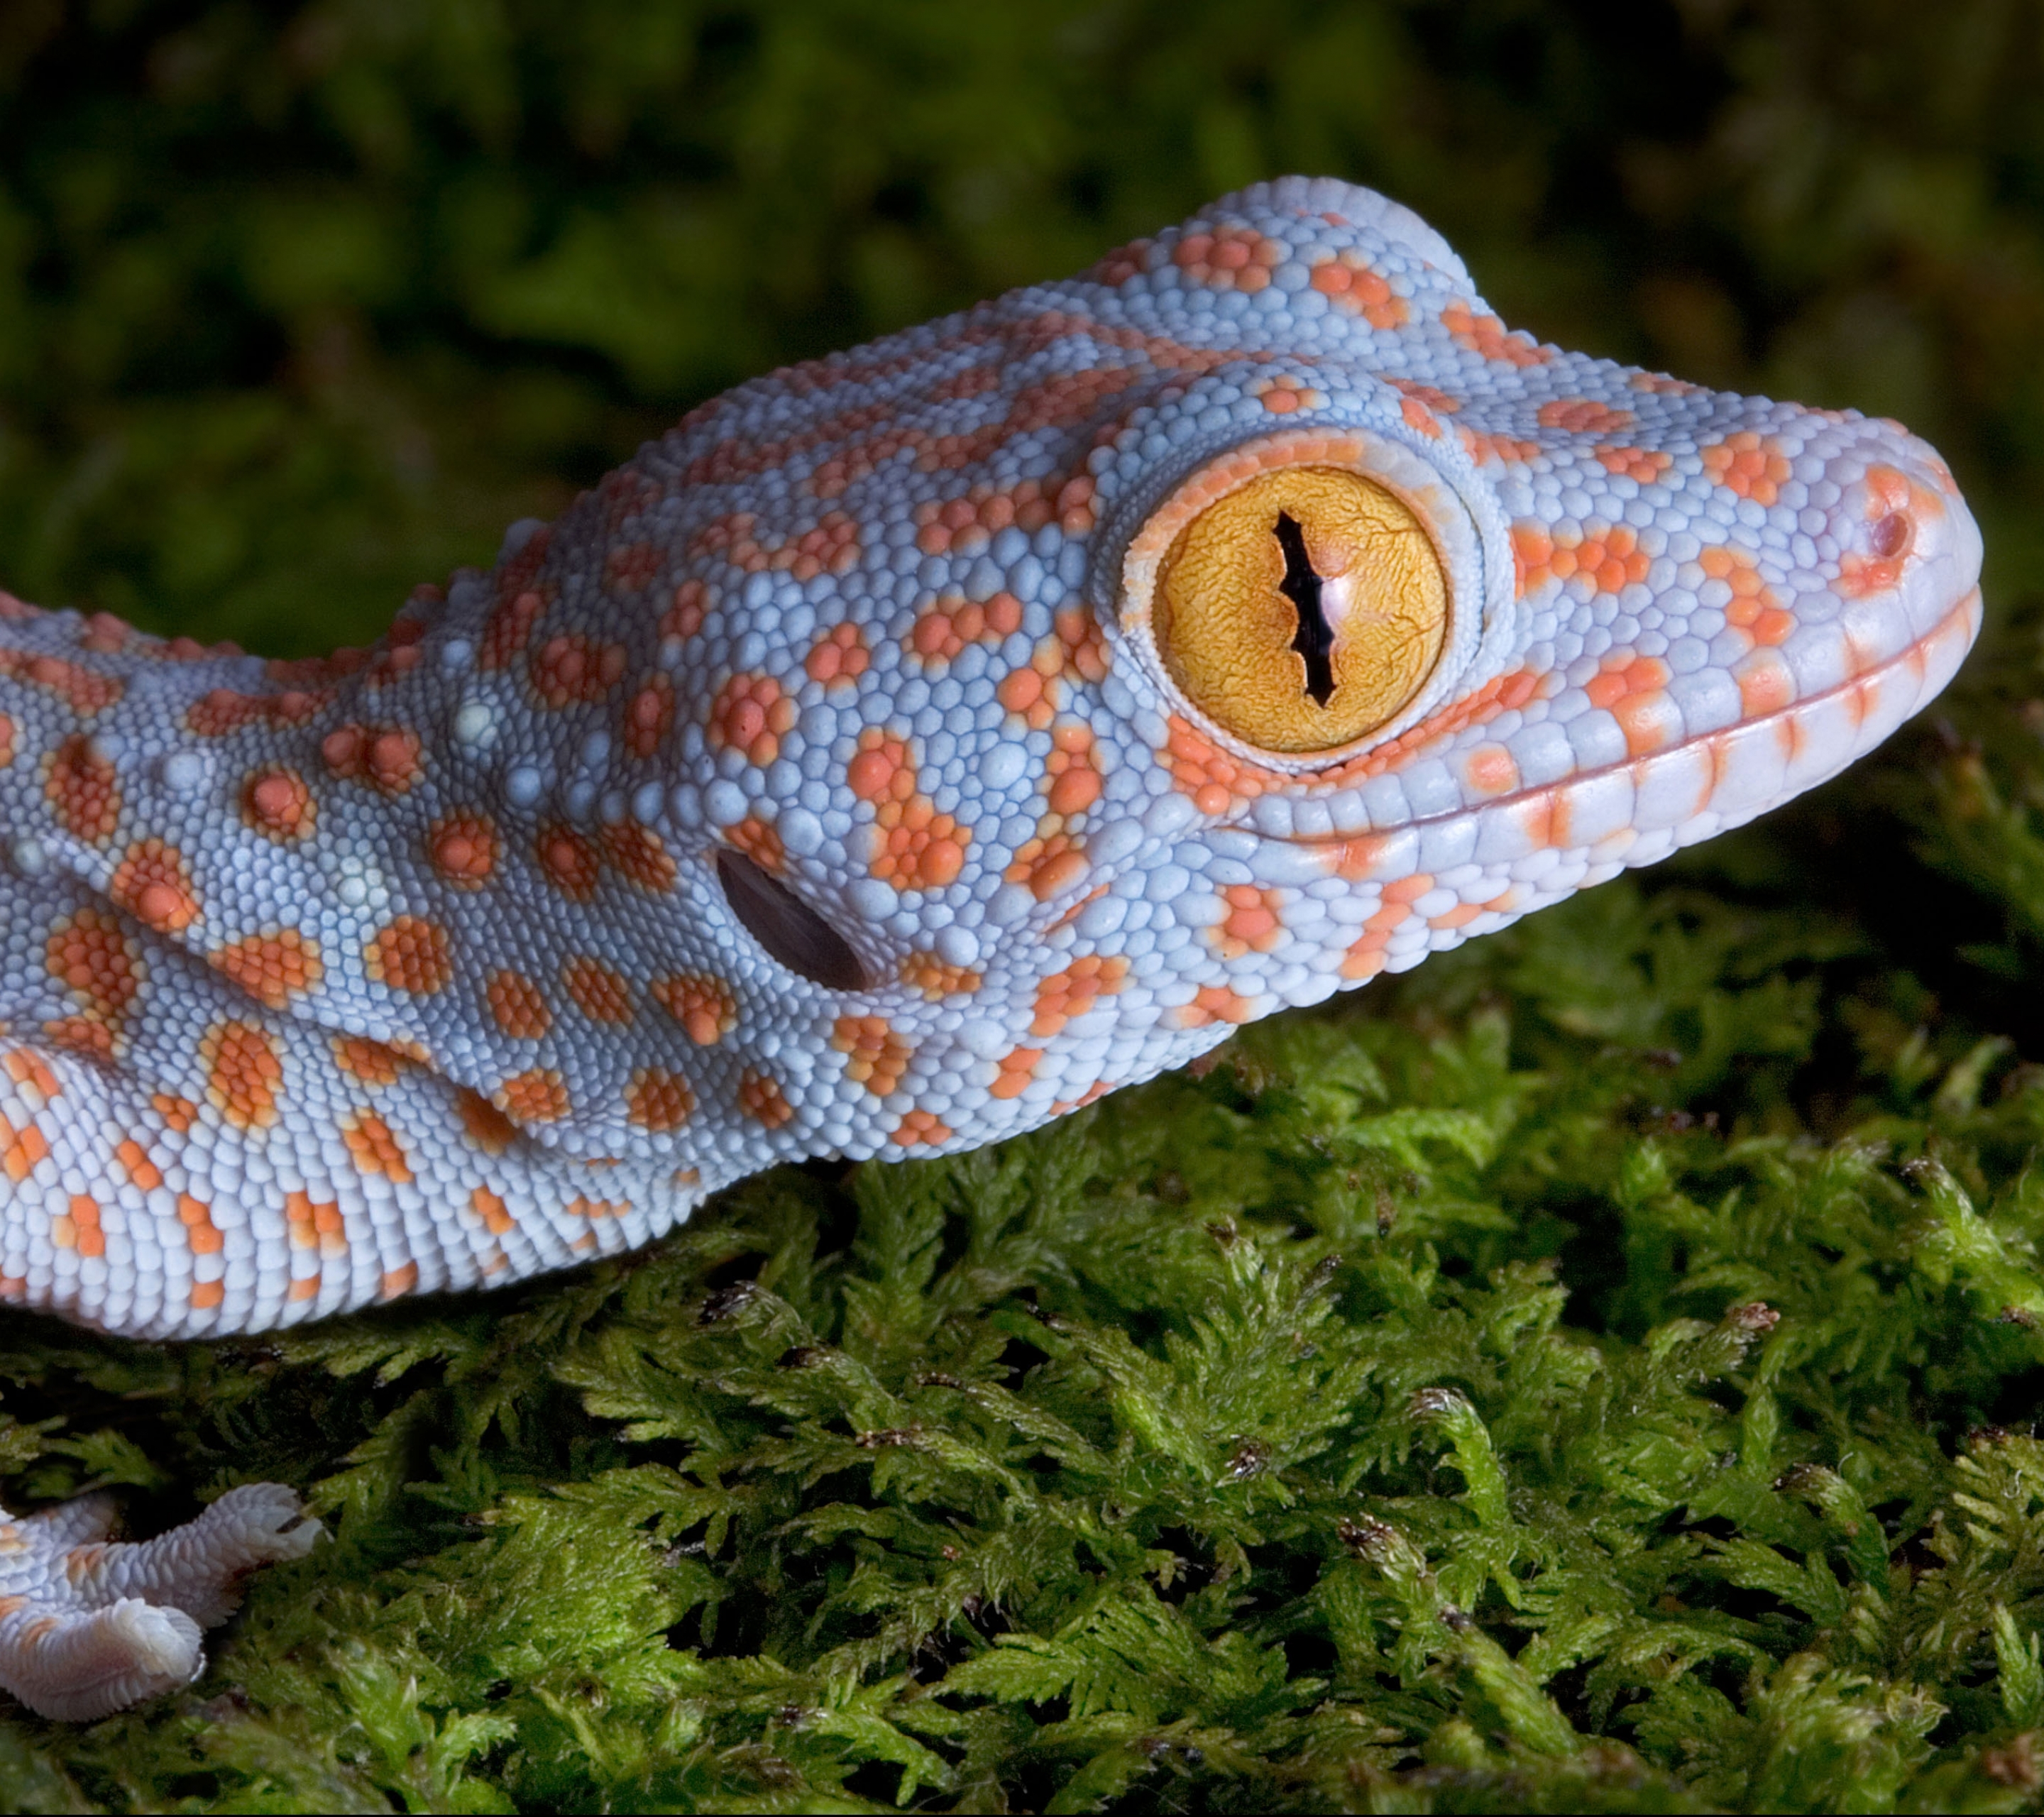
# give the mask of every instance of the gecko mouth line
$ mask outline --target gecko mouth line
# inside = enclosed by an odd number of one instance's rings
[[[1901,666],[1924,663],[1929,654],[1981,607],[1981,591],[1977,585],[1959,597],[1931,629],[1887,659],[1871,665],[1846,679],[1770,712],[1739,720],[1700,738],[1708,741],[1772,727],[1794,730],[1797,721],[1829,702],[1881,681]],[[1353,833],[1283,837],[1279,843],[1333,850],[1357,839],[1370,839],[1527,801],[1546,793],[1585,785],[1605,775],[1650,766],[1661,759],[1682,750],[1689,741],[1685,740],[1671,747],[1571,774],[1548,783],[1442,814]]]

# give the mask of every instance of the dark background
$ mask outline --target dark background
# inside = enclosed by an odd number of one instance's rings
[[[954,0],[801,0],[705,6],[676,0],[0,1],[0,582],[42,604],[107,609],[146,624],[294,655],[373,634],[415,581],[491,557],[505,521],[555,509],[696,401],[747,375],[1074,268],[1235,186],[1289,171],[1335,174],[1388,190],[1443,229],[1505,319],[1546,339],[1735,388],[1900,417],[1946,452],[1988,531],[1990,597],[2003,616],[2044,582],[2044,11],[2031,0],[1691,0],[1611,8],[1507,0],[1130,0],[961,6]]]

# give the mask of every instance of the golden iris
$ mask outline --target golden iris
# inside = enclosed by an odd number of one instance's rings
[[[1293,755],[1335,750],[1392,720],[1418,693],[1441,655],[1449,613],[1447,578],[1432,540],[1409,507],[1388,489],[1347,468],[1304,466],[1263,474],[1208,506],[1176,537],[1160,571],[1151,614],[1157,643],[1171,675],[1193,704],[1229,733],[1260,749]]]

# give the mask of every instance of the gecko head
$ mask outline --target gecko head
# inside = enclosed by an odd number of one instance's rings
[[[1343,875],[1395,881],[1425,836],[1435,848],[1515,855],[1599,848],[1593,864],[1643,861],[1753,817],[1831,775],[1880,741],[1943,686],[1979,629],[1980,535],[1934,450],[1895,423],[1727,396],[1654,379],[1651,413],[1577,397],[1558,410],[1535,394],[1516,413],[1528,432],[1507,463],[1494,455],[1500,429],[1448,434],[1397,382],[1353,374],[1340,412],[1222,448],[1134,488],[1095,589],[1121,666],[1168,724],[1159,754],[1194,812],[1184,823],[1243,827],[1292,844],[1343,844]],[[1604,397],[1645,377],[1585,360],[1569,379]],[[1584,422],[1634,439],[1585,446]]]
[[[984,1139],[1188,1057],[1235,1022],[1324,997],[1768,810],[1869,750],[1944,685],[1979,628],[1979,535],[1935,451],[1893,423],[1720,393],[1544,345],[1503,327],[1440,236],[1407,211],[1350,185],[1289,179],[1228,198],[1082,275],[736,393],[694,423],[663,456],[691,484],[672,620],[688,631],[674,675],[683,771],[670,788],[664,834],[698,854],[690,912],[757,984],[759,1027],[800,1022],[845,1060],[820,1126],[787,1139],[847,1150]],[[776,488],[724,495],[759,447],[788,465]]]

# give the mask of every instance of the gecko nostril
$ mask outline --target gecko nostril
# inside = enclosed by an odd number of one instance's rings
[[[828,989],[849,991],[868,989],[870,981],[859,956],[839,932],[790,890],[742,853],[721,848],[715,854],[718,877],[733,912],[770,955],[791,970]]]
[[[1876,557],[1883,560],[1892,559],[1904,552],[1911,542],[1915,525],[1907,513],[1891,512],[1876,522],[1870,532],[1869,540]]]

